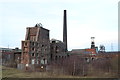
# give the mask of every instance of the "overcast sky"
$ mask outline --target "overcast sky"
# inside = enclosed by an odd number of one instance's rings
[[[95,37],[95,45],[99,47],[101,44],[105,46],[106,47],[106,51],[110,51],[112,50],[117,51],[118,49],[118,1],[120,0],[0,0],[0,47],[8,47],[13,48],[17,47],[21,48],[21,40],[24,40],[25,38],[26,31],[26,27],[31,27],[35,26],[36,23],[42,23],[43,27],[49,29],[50,31],[50,39],[54,38],[60,40],[62,40],[63,32],[63,10],[67,9],[67,14],[68,42],[68,46],[69,50],[74,49],[79,49],[90,48],[91,41],[91,37]]]

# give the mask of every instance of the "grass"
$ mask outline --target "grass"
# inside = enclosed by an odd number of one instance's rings
[[[14,68],[4,67],[3,65],[2,70],[2,78],[112,78],[110,77],[115,78],[111,76],[113,76],[113,74],[107,73],[102,73],[102,75],[105,75],[101,77],[100,75],[98,76],[84,76],[86,77],[82,76],[74,76],[68,75],[54,74],[52,72],[52,74],[48,72],[28,72],[20,70]]]
[[[2,70],[2,78],[59,78],[57,77],[61,78],[65,77],[63,78],[75,78],[72,76],[67,76],[61,75],[51,74],[47,72],[29,72],[18,70],[14,68],[4,67],[3,65]]]

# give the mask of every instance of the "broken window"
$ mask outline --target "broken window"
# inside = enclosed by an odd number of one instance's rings
[[[34,42],[32,42],[32,46],[34,46]]]
[[[40,62],[41,61],[37,60],[37,64],[40,64]]]
[[[44,45],[41,46],[44,47]]]
[[[35,55],[33,52],[32,54],[33,58]]]
[[[44,53],[46,51],[45,47],[44,49]]]
[[[33,41],[37,40],[36,39],[36,36],[33,36]]]
[[[38,47],[40,47],[40,44],[38,42]]]
[[[38,46],[38,43],[36,43],[36,46]]]
[[[36,53],[37,57],[39,57],[39,53]]]
[[[44,64],[44,60],[42,58],[41,63],[42,64]]]
[[[24,50],[26,52],[29,50],[25,47]]]
[[[36,48],[32,47],[32,51],[35,51],[35,49]]]
[[[57,60],[57,56],[55,56],[55,60]]]
[[[56,45],[56,53],[58,53],[58,47]]]
[[[45,58],[44,63],[47,64],[47,59],[46,60]]]
[[[34,52],[36,50],[34,47]]]
[[[24,46],[27,46],[27,42],[23,43],[26,45]]]
[[[31,62],[33,64],[35,64],[35,59],[32,59]]]

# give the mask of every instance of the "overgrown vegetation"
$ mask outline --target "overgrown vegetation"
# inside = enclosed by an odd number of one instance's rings
[[[3,66],[2,78],[83,78],[78,76],[64,75],[59,75],[55,73],[45,72],[35,72],[21,71],[14,68],[4,67]]]
[[[74,76],[89,77],[104,78],[117,78],[118,76],[118,56],[111,57],[107,57],[101,58],[103,57],[96,59],[90,59],[88,62],[87,59],[81,56],[75,55],[73,56],[72,56],[68,59],[59,60],[55,62],[52,64],[53,70],[51,71],[52,73],[61,74]],[[58,71],[55,71],[56,70]]]
[[[87,62],[85,58],[78,56],[72,56],[68,59],[64,59],[55,61],[56,62],[51,63],[51,65],[48,65],[51,67],[50,70],[48,70],[44,72],[38,72],[26,71],[18,70],[15,68],[4,67],[3,65],[2,70],[2,76],[3,78],[7,77],[20,78],[118,78],[118,56],[111,58],[101,58],[95,59],[91,61],[89,61]]]

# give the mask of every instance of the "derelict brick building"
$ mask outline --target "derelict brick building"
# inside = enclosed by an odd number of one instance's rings
[[[50,42],[50,61],[55,61],[61,58],[65,58],[67,55],[66,53],[65,55],[66,48],[64,42],[60,41],[61,40],[51,39]]]
[[[61,58],[66,57],[65,51],[66,53],[67,49],[67,22],[65,18],[67,17],[65,16],[64,16],[63,34],[66,34],[64,35],[63,36],[63,42],[58,40],[51,40],[51,41],[50,43],[49,34],[49,30],[42,27],[42,24],[37,24],[33,27],[27,27],[25,39],[26,40],[22,41],[22,49],[21,64],[20,63],[19,68],[21,68],[21,69],[26,67],[34,67],[35,69],[34,65],[39,65],[37,66],[45,65],[51,62],[52,61],[57,60],[57,57],[60,57],[58,58],[63,57]],[[67,15],[66,14],[66,10],[64,10],[64,15]],[[32,69],[34,68],[30,68]]]
[[[48,62],[50,50],[50,46],[49,35],[49,30],[44,28],[43,28],[41,24],[36,24],[35,27],[27,27],[26,35],[25,37],[25,41],[22,41],[22,51],[23,49],[22,53],[21,62],[23,64],[29,65],[27,64],[41,64],[39,65],[43,64],[47,64]]]

